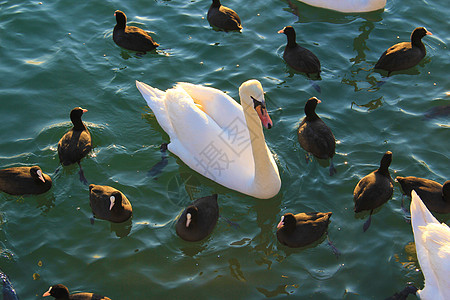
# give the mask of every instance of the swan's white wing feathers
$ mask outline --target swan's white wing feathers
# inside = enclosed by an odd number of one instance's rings
[[[207,87],[184,82],[178,82],[177,87],[183,88],[194,100],[194,101],[202,106],[204,111],[222,128],[228,127],[231,121],[236,118],[240,118],[245,121],[245,117],[242,110],[242,106],[238,104],[235,100],[220,90],[211,87]]]
[[[170,117],[170,122],[175,133],[169,145],[169,150],[180,158],[189,166],[204,176],[218,182],[224,186],[239,190],[237,186],[242,184],[243,178],[253,178],[254,168],[246,168],[244,171],[241,166],[250,163],[242,161],[243,157],[236,155],[235,149],[226,138],[226,131],[222,128],[208,115],[196,106],[192,98],[182,89],[177,87],[166,92],[166,105],[167,113]]]
[[[248,125],[246,120],[249,115],[245,114],[241,106],[229,96],[217,89],[185,83],[180,83],[175,87],[164,92],[137,81],[136,85],[149,106],[154,113],[160,125],[169,135],[171,142],[168,146],[169,150],[176,155],[193,170],[228,188],[259,198],[271,198],[278,192],[281,184],[276,164],[264,140],[261,124],[256,115],[250,115],[253,124]],[[241,84],[245,97],[249,97],[249,90],[263,92],[259,82],[250,81]],[[246,102],[252,99],[244,98]]]

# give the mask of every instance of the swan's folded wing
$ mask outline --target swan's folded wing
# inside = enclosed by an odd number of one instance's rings
[[[194,102],[200,104],[205,112],[207,114],[222,128],[228,127],[232,121],[238,118],[245,123],[245,117],[242,110],[242,106],[239,104],[232,98],[220,90],[211,87],[207,87],[184,82],[179,82],[176,86],[182,88],[193,98]]]
[[[244,186],[243,177],[248,180],[253,179],[254,166],[253,160],[243,164],[242,157],[229,145],[227,140],[223,137],[224,132],[213,119],[195,105],[191,97],[182,88],[175,88],[167,91],[166,98],[166,105],[168,114],[175,133],[174,137],[169,145],[169,150],[180,158],[190,167],[204,176],[209,178],[227,187],[239,190],[238,185]]]
[[[154,88],[142,82],[136,81],[136,86],[147,103],[153,112],[158,122],[163,129],[171,138],[175,135],[172,124],[171,124],[169,116],[167,112],[166,103],[166,93],[156,88]]]
[[[421,298],[426,299],[440,299],[445,300],[450,298],[450,231],[449,227],[445,223],[439,224],[432,223],[425,226],[420,226],[422,243],[425,252],[418,253],[419,262],[425,278],[425,287],[420,293]]]
[[[450,229],[446,224],[438,222],[422,202],[417,194],[413,189],[412,193],[411,212],[411,218],[417,254],[420,266],[425,278],[425,286],[423,290],[419,292],[421,298],[426,299],[450,299],[450,278],[449,274],[450,266]]]

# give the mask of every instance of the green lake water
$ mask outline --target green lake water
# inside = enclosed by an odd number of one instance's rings
[[[39,299],[51,284],[64,283],[72,291],[92,291],[117,299],[250,299],[281,298],[310,299],[383,299],[402,289],[409,282],[423,288],[423,276],[414,253],[412,229],[401,209],[401,191],[396,183],[393,198],[374,213],[369,231],[363,233],[362,226],[369,214],[354,215],[352,190],[361,178],[377,168],[384,151],[393,151],[390,175],[425,177],[442,183],[449,178],[449,115],[425,118],[428,110],[450,105],[448,1],[388,1],[384,11],[362,14],[345,14],[308,6],[296,1],[222,1],[240,14],[244,28],[242,33],[214,31],[205,18],[211,1],[0,1],[0,168],[37,164],[53,178],[53,188],[43,195],[19,197],[0,193],[0,268],[9,275],[20,299]],[[237,100],[239,84],[254,77],[262,83],[274,128],[265,131],[266,142],[276,158],[282,182],[281,192],[271,200],[259,200],[222,187],[193,171],[171,153],[166,167],[156,180],[145,175],[161,158],[159,144],[169,141],[135,86],[135,79],[165,90],[180,80],[219,88]],[[99,219],[91,226],[88,188],[79,181],[77,165],[66,167],[54,174],[59,165],[57,142],[70,127],[69,111],[77,105],[90,110],[83,117],[92,135],[94,150],[81,162],[88,182],[119,188],[133,204],[133,219],[125,224],[113,224]],[[328,235],[342,255],[336,258],[326,239],[305,249],[290,249],[278,244],[275,227],[285,212],[333,211]],[[296,130],[304,112],[304,104],[312,95],[322,99],[316,111],[332,130],[338,142],[334,162],[338,173],[330,178],[327,164],[314,159],[307,164],[304,151],[298,144]],[[175,234],[176,218],[191,200],[217,192],[221,216],[212,234],[202,242],[186,243]],[[372,68],[383,51],[395,43],[409,40],[411,31],[422,25],[434,34],[423,39],[428,54],[418,66],[386,78]],[[289,69],[282,59],[286,36],[276,32],[289,24],[297,30],[297,42],[315,53],[321,62],[320,94],[306,77]],[[129,24],[149,30],[160,45],[157,51],[140,56],[116,46],[112,39],[116,8],[126,12]],[[448,215],[437,215],[438,219],[448,223]]]

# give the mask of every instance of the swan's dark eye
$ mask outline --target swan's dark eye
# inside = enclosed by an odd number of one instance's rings
[[[256,99],[252,96],[250,96],[253,101],[255,110],[257,106],[258,107],[260,104],[261,106],[262,107],[260,108],[265,109],[265,104],[262,102]]]

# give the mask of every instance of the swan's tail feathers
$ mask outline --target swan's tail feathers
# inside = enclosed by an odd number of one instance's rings
[[[136,80],[136,86],[152,110],[153,110],[154,105],[153,104],[159,103],[163,100],[165,96],[165,92],[162,91],[156,88],[150,86],[142,82],[140,82]]]
[[[413,222],[413,227],[416,228],[419,226],[424,226],[428,224],[433,223],[440,224],[438,220],[432,215],[420,198],[414,190],[411,193],[412,198],[411,203],[410,210],[411,214],[411,218]]]
[[[170,136],[171,140],[174,135],[174,130],[172,126],[170,117],[168,114],[166,104],[166,92],[160,90],[156,88],[150,86],[142,82],[136,81],[136,86],[147,103],[150,108],[153,112],[158,122],[163,129]]]

